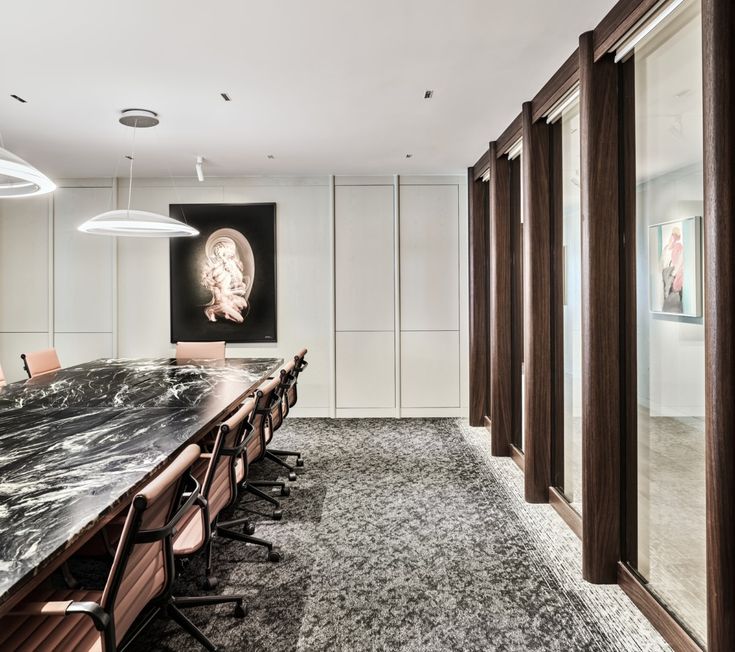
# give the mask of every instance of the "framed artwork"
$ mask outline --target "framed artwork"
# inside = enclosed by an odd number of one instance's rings
[[[232,343],[277,342],[276,227],[276,203],[256,204],[170,204],[170,216],[196,227],[199,236],[170,239],[170,282],[171,341],[224,341]]]
[[[701,216],[696,216],[652,225],[649,228],[650,311],[654,313],[683,316],[698,317],[702,315],[702,261]]]

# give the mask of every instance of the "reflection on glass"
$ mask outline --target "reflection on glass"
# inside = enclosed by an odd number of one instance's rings
[[[637,559],[632,560],[655,594],[703,641],[706,633],[704,426],[704,321],[702,306],[702,251],[699,231],[703,209],[702,139],[702,77],[700,3],[690,0],[637,47],[634,54],[636,155],[636,270],[637,364]]]
[[[581,356],[582,352],[581,331],[581,218],[580,173],[581,159],[579,121],[579,104],[575,103],[563,112],[561,120],[563,224],[563,298],[564,410],[563,416],[564,432],[564,468],[563,493],[573,508],[581,514],[582,498],[582,432],[581,423],[582,411]]]

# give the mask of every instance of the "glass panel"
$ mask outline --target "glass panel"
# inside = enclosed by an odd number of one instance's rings
[[[510,217],[512,221],[513,270],[512,275],[513,315],[512,319],[513,327],[512,336],[513,340],[512,399],[513,410],[511,439],[514,446],[520,450],[524,448],[524,436],[525,422],[523,404],[525,392],[523,356],[523,336],[524,330],[523,297],[524,293],[523,286],[523,190],[521,158],[518,156],[510,161]]]
[[[520,301],[522,317],[521,324],[521,334],[525,333],[525,314],[523,313],[525,303],[524,298],[525,294],[523,261],[524,241],[525,234],[524,225],[524,188],[523,163],[520,155],[517,160],[519,172],[519,181],[520,203],[519,207],[520,227],[520,250],[521,254],[520,259]],[[521,365],[520,388],[521,393],[520,438],[520,450],[525,451],[525,371],[524,356],[525,348],[523,340],[523,335],[521,335],[521,346],[520,353]]]
[[[636,157],[636,269],[637,365],[637,560],[633,560],[639,572],[648,580],[650,589],[703,641],[706,631],[704,425],[704,344],[701,224],[703,212],[701,19],[699,2],[690,0],[634,49]]]
[[[582,409],[581,356],[582,352],[581,331],[581,210],[580,179],[581,158],[579,120],[579,104],[577,103],[563,112],[561,120],[563,226],[563,308],[564,410],[563,414],[564,470],[563,493],[573,508],[581,514],[582,502],[582,433],[581,425]]]

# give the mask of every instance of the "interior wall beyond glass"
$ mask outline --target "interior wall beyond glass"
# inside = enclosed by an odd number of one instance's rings
[[[521,157],[518,156],[510,161],[510,204],[512,257],[513,257],[511,285],[512,313],[512,418],[511,443],[520,451],[524,451],[525,433],[524,403],[525,395],[523,352],[524,317],[523,310],[524,295],[523,282],[523,187]]]
[[[574,509],[581,515],[582,507],[582,379],[581,363],[582,351],[581,326],[581,205],[580,182],[581,155],[580,142],[579,103],[577,102],[562,113],[560,128],[562,165],[562,231],[563,287],[562,291],[563,315],[563,477],[562,488],[564,495]]]
[[[703,642],[706,636],[705,510],[705,376],[702,222],[703,211],[702,110],[702,57],[700,1],[688,0],[667,20],[636,46],[634,54],[635,98],[637,403],[636,534],[633,564],[660,600]]]

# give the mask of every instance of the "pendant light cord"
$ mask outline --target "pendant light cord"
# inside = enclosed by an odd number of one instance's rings
[[[133,175],[133,170],[135,150],[135,139],[137,128],[137,117],[133,127],[133,134],[132,139],[130,160],[129,175],[128,203],[127,209],[128,217],[129,219],[130,213],[132,197]]]

